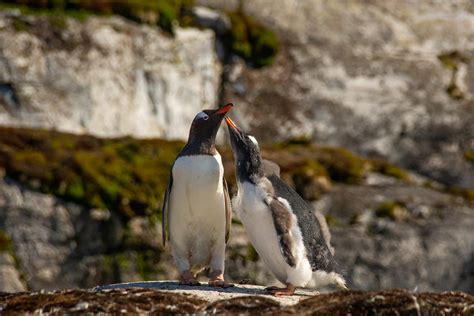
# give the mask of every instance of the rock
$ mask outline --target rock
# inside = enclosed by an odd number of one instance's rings
[[[239,314],[286,315],[290,314],[305,315],[331,315],[364,314],[369,311],[375,314],[436,314],[453,315],[470,314],[474,308],[474,297],[468,293],[458,292],[430,293],[414,293],[402,290],[390,290],[374,292],[352,291],[339,292],[309,296],[299,293],[293,297],[277,298],[255,294],[263,291],[263,287],[249,286],[238,286],[227,289],[215,289],[198,287],[182,290],[175,285],[170,286],[177,290],[165,290],[166,283],[154,282],[154,287],[147,284],[128,284],[140,288],[121,288],[127,284],[118,285],[115,290],[94,291],[74,290],[40,293],[0,294],[0,312],[9,313],[52,313],[69,314],[74,312],[115,314],[119,313],[198,314],[225,314],[230,315]],[[215,299],[223,294],[221,299]]]
[[[117,213],[110,212],[107,217],[97,216],[97,211],[87,209],[73,203],[67,203],[53,196],[32,191],[10,179],[0,178],[0,231],[10,237],[12,245],[12,252],[18,263],[13,266],[7,255],[0,263],[0,271],[12,271],[1,285],[0,290],[7,291],[30,289],[35,290],[48,290],[75,287],[89,287],[104,283],[113,282],[143,280],[144,277],[157,277],[156,271],[161,271],[159,276],[177,277],[174,269],[163,270],[163,265],[169,264],[171,258],[168,253],[161,255],[162,249],[157,237],[145,223],[137,216],[131,223],[131,229],[117,217]],[[18,275],[23,276],[25,285],[21,288],[18,284]]]
[[[336,185],[332,191],[314,204],[316,209],[322,211],[331,221],[332,243],[336,251],[336,258],[348,279],[349,287],[360,289],[398,288],[417,289],[421,291],[441,291],[454,289],[468,291],[473,291],[474,277],[471,267],[474,254],[474,236],[469,232],[474,224],[473,209],[468,204],[458,203],[452,196],[424,188],[404,185],[392,185],[377,187]],[[376,217],[377,207],[390,204],[394,205],[394,209],[403,208],[403,214],[390,214],[386,217]]]
[[[202,6],[198,6],[193,8],[194,21],[198,26],[211,29],[219,36],[223,35],[231,29],[231,23],[228,17],[218,11]]]
[[[343,185],[335,183],[331,190],[314,203],[315,209],[325,214],[331,230],[331,243],[335,250],[336,259],[351,288],[366,290],[395,287],[425,291],[462,290],[472,292],[474,283],[472,267],[474,239],[470,231],[473,224],[472,206],[447,194],[424,188],[400,183],[374,186],[360,185]],[[18,264],[0,263],[0,271],[13,271],[10,276],[21,275],[26,289],[61,289],[73,287],[87,287],[114,282],[130,282],[161,279],[176,279],[178,275],[169,250],[161,248],[159,225],[153,225],[144,218],[137,216],[125,223],[118,219],[116,212],[105,212],[107,216],[98,216],[99,210],[89,210],[72,203],[66,203],[52,196],[32,191],[11,180],[2,179],[0,183],[0,231],[4,231],[11,238],[13,254]],[[235,219],[226,253],[226,279],[236,283],[254,283],[269,286],[277,283],[249,243],[242,225]],[[377,216],[376,211],[379,206],[389,202],[403,206],[404,214],[402,218]],[[3,291],[17,286],[16,278],[6,280]],[[208,282],[204,272],[200,277],[201,281]]]
[[[14,258],[8,253],[0,252],[0,292],[18,292],[25,291],[26,287],[22,281],[19,273],[15,266]]]
[[[349,6],[345,1],[262,1],[242,1],[242,11],[278,32],[283,45],[274,65],[261,70],[244,68],[238,76],[224,82],[224,99],[237,103],[232,115],[241,120],[245,127],[263,143],[299,136],[310,136],[315,142],[342,146],[359,153],[384,158],[448,184],[474,187],[474,167],[463,157],[463,153],[474,148],[473,74],[474,56],[474,15],[471,1],[439,2],[428,0],[414,2],[390,3],[383,1],[352,1]],[[200,4],[214,6],[222,10],[233,9],[234,3],[201,0]]]
[[[84,22],[65,17],[64,27],[59,27],[46,17],[26,16],[13,17],[0,12],[0,50],[0,125],[39,127],[71,132],[107,136],[133,135],[139,137],[159,137],[187,139],[189,126],[195,114],[202,109],[216,107],[221,68],[214,51],[214,35],[211,30],[185,29],[177,28],[174,38],[151,26],[137,24],[118,17],[103,18],[91,17]],[[25,30],[17,31],[14,26],[20,23],[25,24]]]

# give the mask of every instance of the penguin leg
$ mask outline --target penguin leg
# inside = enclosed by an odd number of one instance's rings
[[[265,290],[267,293],[278,297],[281,296],[290,296],[294,294],[296,289],[296,287],[289,283],[288,284],[287,282],[286,287],[282,288],[274,286],[268,287]]]
[[[179,271],[180,273],[180,285],[189,285],[191,286],[200,285],[195,276],[190,270],[190,264],[188,258],[182,253],[177,248],[179,247],[173,247],[172,250],[173,258],[174,256]]]
[[[195,275],[189,270],[185,270],[181,272],[180,281],[179,285],[184,285],[195,286],[200,285],[200,284],[195,277]]]
[[[224,280],[224,275],[222,271],[220,270],[215,270],[211,272],[210,278],[208,284],[209,286],[216,287],[227,288],[232,287],[235,285],[230,283],[229,283]]]
[[[218,245],[214,251],[210,264],[211,271],[210,278],[208,284],[209,286],[226,288],[235,286],[233,284],[225,282],[223,273],[224,271],[225,249],[225,243],[223,242],[222,244]],[[224,237],[223,240],[224,242]]]

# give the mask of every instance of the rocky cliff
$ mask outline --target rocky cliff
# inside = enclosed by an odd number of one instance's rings
[[[177,274],[169,250],[162,247],[160,241],[161,230],[159,208],[166,184],[169,167],[182,143],[161,140],[105,139],[35,130],[3,129],[0,135],[0,168],[6,175],[0,182],[0,291],[83,288],[109,283],[148,280],[177,279]],[[313,201],[314,209],[324,214],[330,226],[337,259],[352,288],[368,290],[397,287],[423,291],[474,290],[473,258],[474,236],[471,232],[474,222],[472,201],[469,194],[453,195],[434,182],[427,186],[424,179],[387,163],[365,159],[339,148],[321,147],[308,144],[283,144],[263,148],[263,156],[280,163],[283,178],[307,199]],[[249,243],[243,228],[236,217],[227,250],[226,273],[229,281],[269,284],[276,282]],[[228,181],[232,189],[234,181],[231,151],[221,148]]]
[[[214,33],[209,30],[187,29],[176,28],[174,37],[157,28],[132,22],[120,17],[100,18],[91,16],[84,21],[66,17],[60,25],[49,17],[22,15],[14,10],[0,11],[0,125],[39,127],[71,132],[107,136],[130,135],[140,137],[163,137],[171,139],[187,139],[189,125],[195,114],[203,108],[211,108],[217,105],[221,67],[214,50]]]
[[[236,104],[232,116],[264,144],[264,156],[281,164],[283,177],[330,222],[337,258],[352,287],[359,289],[398,287],[428,291],[456,290],[473,291],[474,277],[473,194],[474,110],[474,9],[471,0],[444,2],[426,0],[414,2],[358,1],[226,1],[198,0],[201,29],[173,26],[173,34],[117,16],[89,16],[85,19],[24,14],[15,9],[0,9],[0,126],[23,126],[105,136],[161,137],[165,139],[140,140],[130,137],[106,139],[33,129],[0,128],[0,291],[11,291],[87,287],[114,282],[177,278],[168,250],[159,246],[160,220],[158,213],[170,165],[182,143],[165,140],[186,138],[190,121],[198,110],[232,100]],[[228,253],[227,274],[233,283],[248,280],[263,285],[274,281],[247,240],[241,224],[235,222]],[[268,48],[252,37],[257,34],[275,41],[256,21],[277,32],[280,50],[271,66],[272,57],[252,62],[252,54],[259,50],[245,42],[235,42],[229,47],[229,40],[254,40],[263,52]],[[231,154],[222,148],[229,185],[233,183]],[[403,170],[387,160],[410,170]]]
[[[263,141],[272,142],[297,136],[310,137],[313,141],[346,147],[360,154],[382,157],[448,184],[469,187],[474,185],[474,168],[463,156],[473,150],[474,50],[474,10],[471,1],[438,2],[429,0],[395,3],[383,1],[278,1],[227,1],[199,0],[194,4],[218,9],[213,11],[200,6],[196,11],[199,18],[197,24],[208,29],[175,27],[175,37],[154,27],[134,23],[118,17],[106,18],[89,17],[83,21],[67,17],[61,20],[4,10],[0,15],[0,125],[41,127],[104,136],[132,135],[142,137],[186,138],[188,125],[194,113],[200,109],[231,101],[237,104],[234,113],[242,125]],[[278,34],[280,50],[272,66],[255,69],[256,62],[243,62],[238,53],[248,61],[255,49],[248,43],[255,34],[274,40],[271,34],[257,27],[256,21],[267,26]],[[273,52],[277,48],[257,41],[255,47]]]
[[[280,35],[282,49],[273,67],[255,71],[237,63],[225,73],[224,96],[239,105],[235,110],[242,123],[262,140],[270,142],[288,137],[305,135],[320,143],[328,143],[349,148],[359,153],[383,157],[447,183],[470,187],[474,186],[474,169],[463,157],[464,152],[473,150],[474,130],[474,13],[472,0],[439,2],[429,0],[392,2],[382,1],[316,1],[312,0],[294,1],[226,1],[200,0],[199,3],[226,10],[240,6],[242,11],[267,24]]]

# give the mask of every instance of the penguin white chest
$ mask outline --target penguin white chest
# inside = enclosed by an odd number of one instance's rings
[[[225,207],[223,185],[223,168],[220,155],[209,155],[189,156],[180,157],[176,160],[172,171],[173,175],[173,183],[170,198],[169,222],[170,228],[170,239],[174,255],[180,257],[185,257],[191,265],[200,267],[208,265],[216,248],[222,248],[223,253],[225,246]]]

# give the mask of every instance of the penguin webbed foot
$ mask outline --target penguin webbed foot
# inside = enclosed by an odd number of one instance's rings
[[[195,274],[191,273],[188,269],[181,274],[180,281],[179,285],[195,286],[199,286],[201,285],[199,281],[198,282],[194,275]]]
[[[214,287],[227,288],[232,287],[235,285],[230,283],[229,283],[224,280],[224,276],[222,272],[220,271],[216,271],[211,273],[210,279],[208,283],[209,286]]]
[[[287,283],[286,287],[280,288],[282,287],[272,286],[265,288],[265,292],[268,294],[279,297],[280,296],[289,296],[294,295],[296,288],[296,287],[291,284]]]

